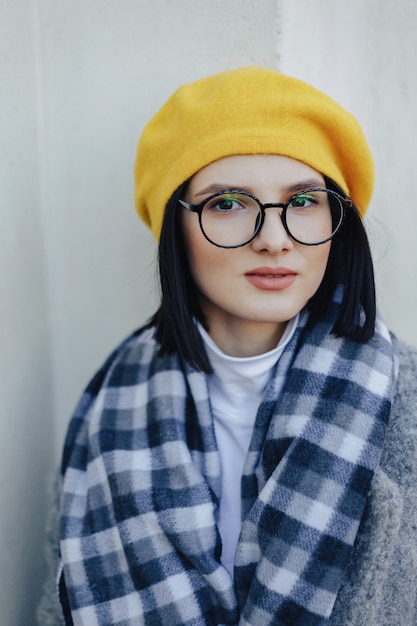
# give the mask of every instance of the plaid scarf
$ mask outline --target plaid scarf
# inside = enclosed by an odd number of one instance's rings
[[[61,552],[66,586],[74,625],[132,625],[203,626],[213,625],[265,626],[275,624],[326,625],[348,564],[375,468],[378,464],[391,405],[394,383],[392,347],[387,329],[379,322],[374,338],[363,344],[330,335],[336,304],[327,318],[311,327],[307,312],[302,313],[294,336],[279,361],[258,411],[242,480],[242,529],[236,553],[234,582],[220,562],[222,546],[216,522],[219,501],[220,467],[205,375],[181,364],[176,356],[160,357],[150,328],[136,332],[120,346],[90,383],[70,424],[63,460],[61,515]],[[284,374],[287,380],[278,398],[275,383]]]

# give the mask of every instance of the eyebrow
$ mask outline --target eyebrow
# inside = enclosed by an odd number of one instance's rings
[[[317,187],[321,188],[325,187],[325,182],[316,178],[309,178],[301,181],[297,181],[295,184],[289,185],[284,188],[286,192],[292,193],[296,193],[303,190]]]
[[[195,197],[204,196],[227,190],[245,191],[253,194],[252,186],[244,185],[213,183],[195,193]],[[303,190],[317,187],[321,188],[325,186],[324,182],[316,178],[310,178],[306,179],[303,179],[283,187],[283,192],[287,194],[291,195]]]

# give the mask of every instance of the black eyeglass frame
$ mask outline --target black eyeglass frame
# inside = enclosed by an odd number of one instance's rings
[[[263,227],[265,216],[265,210],[269,208],[282,208],[281,219],[286,233],[295,241],[300,244],[308,246],[316,246],[321,245],[333,239],[340,229],[344,221],[346,209],[353,206],[351,198],[345,197],[334,191],[326,188],[315,187],[302,190],[294,194],[284,203],[268,203],[264,204],[254,195],[249,192],[237,189],[228,189],[211,195],[198,204],[192,204],[180,199],[178,202],[187,210],[198,214],[200,228],[203,235],[211,244],[221,248],[232,249],[243,247],[255,239]],[[250,238],[241,244],[233,245],[225,245],[219,244],[208,237],[204,230],[202,223],[202,211],[207,202],[217,197],[224,195],[229,193],[238,193],[252,198],[258,205],[260,209],[260,218],[255,225],[255,229]],[[303,242],[295,237],[291,232],[287,224],[286,217],[287,210],[292,201],[299,196],[308,193],[317,191],[324,192],[333,197],[341,204],[341,215],[338,223],[335,229],[330,236],[318,242],[310,243]]]

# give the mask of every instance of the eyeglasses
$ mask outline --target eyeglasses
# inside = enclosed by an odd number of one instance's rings
[[[266,208],[282,208],[281,217],[282,223],[287,234],[298,243],[309,246],[320,245],[332,239],[340,229],[344,219],[346,208],[352,206],[352,201],[331,190],[319,188],[312,188],[300,192],[292,196],[284,203],[272,203],[262,204],[257,197],[247,192],[233,189],[213,194],[198,204],[191,204],[183,200],[178,201],[184,208],[198,214],[200,227],[205,238],[214,245],[223,248],[239,248],[251,242],[259,233],[264,223]]]

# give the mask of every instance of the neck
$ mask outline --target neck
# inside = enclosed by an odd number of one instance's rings
[[[254,322],[245,320],[237,320],[236,318],[227,320],[223,319],[219,320],[214,316],[209,315],[206,319],[208,320],[208,333],[217,346],[227,355],[237,357],[250,357],[265,353],[275,348],[278,344],[285,330],[287,322],[275,323]]]

